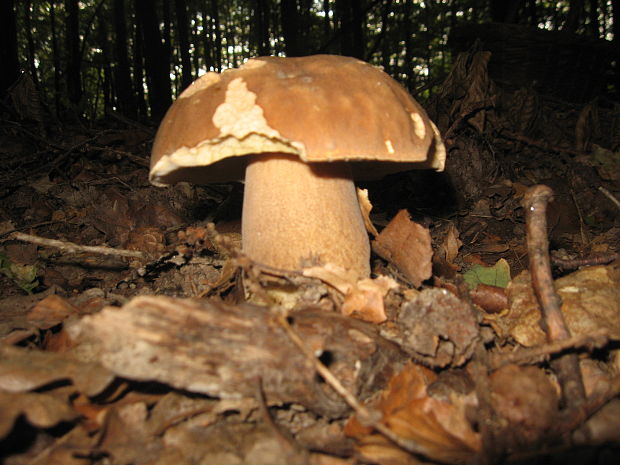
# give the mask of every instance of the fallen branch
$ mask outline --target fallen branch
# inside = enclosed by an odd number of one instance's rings
[[[526,216],[529,263],[533,289],[542,311],[544,328],[549,342],[563,341],[570,338],[570,333],[564,319],[561,309],[561,301],[554,287],[548,248],[546,209],[548,203],[553,197],[553,192],[549,187],[542,185],[537,185],[530,188],[526,193],[523,202]],[[570,409],[581,410],[585,402],[585,392],[577,355],[572,352],[561,356],[550,363],[557,374],[566,406]]]
[[[609,339],[607,330],[603,329],[591,334],[575,336],[566,339],[555,341],[535,347],[527,348],[521,348],[514,352],[489,355],[489,365],[491,370],[495,370],[510,364],[522,364],[526,363],[531,364],[539,363],[549,359],[553,355],[562,353],[570,349],[584,349],[590,351],[603,347],[608,343]]]
[[[575,270],[583,266],[604,265],[612,262],[620,257],[620,253],[614,252],[609,252],[609,253],[592,257],[569,259],[564,259],[556,257],[551,257],[551,262],[553,266],[561,270]]]
[[[607,197],[620,209],[620,200],[619,200],[612,194],[608,190],[601,186],[600,187],[599,185],[598,190]]]
[[[74,253],[83,252],[104,255],[119,256],[135,258],[148,258],[143,252],[123,249],[119,249],[103,246],[88,246],[76,244],[72,242],[50,239],[38,236],[16,232],[11,235],[11,238],[21,241],[49,247],[57,248],[68,253]]]

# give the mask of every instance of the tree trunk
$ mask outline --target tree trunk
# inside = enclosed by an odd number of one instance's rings
[[[270,54],[269,31],[269,13],[270,9],[268,4],[268,0],[254,0],[253,2],[255,22],[253,20],[254,30],[254,35],[257,47],[258,56],[265,56]]]
[[[323,24],[324,37],[326,41],[330,36],[331,34],[331,25],[330,16],[329,14],[331,10],[330,7],[330,1],[328,0],[323,0],[324,19]]]
[[[390,13],[393,1],[389,0],[382,5],[381,18],[381,34],[380,38],[381,54],[381,62],[383,69],[386,73],[391,74],[390,58],[391,52],[391,48],[388,39],[388,30],[390,27]]]
[[[490,0],[489,4],[490,6],[490,12],[492,21],[496,22],[511,23],[515,23],[517,19],[519,9],[523,4],[525,0]]]
[[[202,25],[203,29],[202,34],[202,40],[203,44],[205,65],[208,70],[216,70],[215,59],[214,34],[213,27],[213,16],[209,6],[207,0],[204,0],[202,4]]]
[[[31,24],[32,8],[32,2],[28,0],[24,4],[24,10],[25,28],[27,41],[28,53],[28,62],[30,71],[30,75],[34,84],[38,87],[38,74],[37,69],[35,63],[35,57],[36,53],[35,49],[33,33]]]
[[[134,64],[133,68],[134,72],[133,74],[134,88],[136,93],[138,114],[145,117],[148,116],[144,92],[144,88],[143,84],[145,79],[143,62],[144,58],[143,54],[144,46],[142,36],[142,29],[137,21],[135,22],[134,39],[134,47],[133,60]]]
[[[56,26],[56,18],[55,1],[53,0],[50,3],[50,14],[51,36],[52,49],[54,68],[54,115],[58,118],[61,108],[61,59],[58,47],[58,36]]]
[[[0,68],[2,71],[0,74],[0,97],[3,96],[8,89],[18,78],[20,74],[17,49],[16,14],[13,0],[0,1]]]
[[[187,88],[193,80],[190,52],[189,33],[189,26],[186,0],[175,0],[175,8],[178,38],[179,40],[182,70],[181,85],[182,89]]]
[[[620,65],[617,63],[620,63],[620,0],[612,0],[612,13],[611,20],[612,24],[613,40],[614,48],[616,55],[615,57],[616,63],[615,75],[614,76],[615,94],[616,98],[620,97]]]
[[[222,38],[220,21],[219,16],[219,7],[218,0],[211,0],[211,10],[213,38],[212,43],[215,51],[214,55],[215,61],[215,70],[219,72],[222,70]]]
[[[115,32],[116,39],[113,45],[116,64],[114,70],[115,88],[117,96],[117,103],[120,113],[131,118],[136,118],[137,114],[136,101],[132,87],[129,63],[129,58],[127,52],[127,47],[128,41],[127,36],[125,6],[125,0],[114,0],[112,12],[113,14],[113,25]]]
[[[137,22],[140,26],[143,40],[143,51],[149,104],[153,120],[157,121],[161,120],[172,102],[169,72],[170,55],[167,55],[160,35],[159,26],[155,10],[155,4],[149,0],[135,0]]]
[[[583,0],[569,0],[569,9],[566,22],[563,28],[563,30],[570,32],[576,32],[583,15],[584,8],[584,4]]]
[[[365,47],[364,40],[364,4],[363,0],[336,0],[336,12],[340,29],[340,34],[341,54],[347,56],[355,57],[360,59],[364,59],[364,51]]]
[[[101,87],[101,91],[96,94],[96,102],[103,93],[103,105],[104,115],[113,105],[112,93],[114,92],[111,66],[112,60],[110,46],[110,36],[107,19],[103,16],[98,16],[98,41],[100,44],[102,52],[100,56],[99,70],[100,79],[102,79]],[[96,119],[99,115],[97,101],[92,107],[92,119]]]
[[[404,22],[403,29],[405,36],[405,65],[403,70],[407,77],[404,84],[409,91],[413,91],[415,87],[415,76],[413,64],[413,57],[414,59],[412,35],[413,34],[412,25],[412,0],[405,0],[404,13]]]
[[[79,115],[81,112],[82,89],[81,76],[81,59],[80,48],[79,25],[79,7],[78,0],[65,0],[66,22],[66,48],[67,52],[66,75],[68,98],[73,108],[71,109]]]
[[[297,0],[281,0],[280,6],[281,8],[281,22],[282,34],[284,38],[285,50],[285,54],[289,57],[301,56],[306,55],[301,28],[301,19],[298,7]]]
[[[589,0],[589,22],[587,26],[589,32],[591,36],[599,38],[599,15],[598,17],[599,9],[599,0]]]

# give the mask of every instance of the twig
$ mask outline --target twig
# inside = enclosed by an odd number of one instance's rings
[[[532,146],[537,147],[546,151],[561,153],[567,153],[571,155],[577,156],[581,156],[586,154],[586,152],[571,149],[554,145],[549,144],[545,142],[529,138],[520,134],[514,133],[510,131],[503,130],[498,134],[508,139],[515,140],[526,144]]]
[[[611,200],[620,210],[620,200],[619,200],[605,188],[599,185],[598,190]]]
[[[488,98],[483,100],[474,102],[462,109],[461,110],[457,118],[445,132],[443,136],[444,140],[448,140],[451,139],[456,131],[464,121],[475,116],[478,112],[492,108],[493,108],[494,102],[492,98]]]
[[[391,430],[387,425],[382,422],[382,415],[379,411],[368,408],[359,402],[355,396],[347,390],[337,378],[332,373],[312,352],[304,343],[289,323],[285,312],[280,312],[277,319],[291,340],[314,366],[316,370],[323,378],[326,382],[355,412],[361,424],[372,427],[402,449],[412,454],[423,455],[427,457],[432,457],[431,451],[426,447],[414,441],[400,436]]]
[[[38,228],[39,227],[55,224],[63,222],[59,220],[51,220],[49,221],[45,221],[37,223],[18,227],[5,232],[0,233],[0,239],[6,236],[9,236],[18,231]]]
[[[609,340],[609,335],[606,329],[601,330],[585,335],[573,336],[567,339],[552,342],[538,346],[529,348],[521,348],[515,352],[507,353],[498,353],[489,355],[489,364],[492,370],[496,370],[508,364],[538,363],[550,358],[551,355],[560,353],[570,349],[578,349],[583,348],[590,351],[596,348],[600,348],[606,345]]]
[[[570,259],[566,259],[555,257],[551,257],[551,262],[553,266],[561,270],[574,270],[584,266],[602,265],[610,263],[620,257],[620,253],[616,252],[609,252],[609,253],[592,257]]]
[[[102,246],[85,246],[66,241],[55,240],[33,235],[16,232],[11,235],[11,237],[18,240],[44,246],[57,248],[66,252],[71,253],[84,252],[104,255],[119,256],[137,258],[148,258],[143,252],[123,249],[119,249]]]
[[[584,224],[585,224],[579,203],[578,203],[574,192],[571,188],[570,190],[570,194],[576,209],[579,218],[579,222],[580,232],[582,243],[584,245],[588,243],[588,239],[586,236],[586,232],[584,228]]]
[[[561,309],[561,300],[555,291],[549,256],[547,232],[546,209],[548,203],[553,197],[553,192],[548,186],[536,185],[527,190],[523,201],[523,205],[526,213],[527,235],[527,244],[532,285],[543,315],[543,325],[549,342],[555,342],[570,338],[570,333],[565,322]],[[563,393],[565,405],[580,410],[585,401],[585,391],[576,354],[566,354],[553,361],[552,365],[556,371]]]

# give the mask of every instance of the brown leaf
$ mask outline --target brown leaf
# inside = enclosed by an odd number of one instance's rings
[[[414,286],[418,287],[425,280],[432,276],[432,267],[431,260],[432,256],[431,239],[428,229],[412,221],[406,210],[401,210],[382,231],[372,243],[373,251],[396,266]]]
[[[73,360],[62,354],[52,353],[7,346],[0,346],[0,389],[14,393],[28,391],[42,387],[56,381],[71,379],[78,390],[89,396],[96,395],[108,386],[115,376],[95,363],[86,363]]]
[[[399,344],[407,353],[432,365],[442,367],[448,365],[457,366],[462,364],[470,357],[479,335],[479,329],[474,315],[469,305],[460,300],[453,294],[444,289],[424,289],[414,301],[404,303],[399,310],[393,326],[381,328],[381,335]]]
[[[556,280],[555,285],[562,302],[562,311],[572,336],[587,335],[605,328],[613,339],[620,339],[620,272],[612,265],[587,267]],[[510,334],[516,341],[525,346],[533,346],[546,342],[546,336],[540,326],[541,312],[531,286],[531,279],[528,272],[523,272],[512,280],[507,289],[510,306],[510,311],[504,316],[495,320],[496,328],[500,336]]]
[[[379,234],[375,227],[370,218],[370,213],[373,207],[369,199],[368,194],[368,190],[364,189],[357,188],[357,196],[365,226],[367,231],[375,237]]]
[[[356,274],[329,263],[325,265],[306,268],[303,271],[304,276],[316,278],[331,286],[346,297],[340,309],[343,315],[355,317],[373,323],[380,323],[386,320],[384,298],[390,289],[396,289],[399,285],[392,279],[383,275],[373,279],[368,278],[357,281]]]
[[[428,396],[427,387],[437,379],[436,373],[424,367],[410,362],[398,375],[394,376],[374,407],[381,411],[385,422],[393,432],[404,438],[414,441],[428,451],[429,458],[449,463],[461,463],[472,458],[481,449],[480,436],[472,428],[465,416],[465,402],[457,401],[455,396],[452,403]],[[405,458],[398,448],[382,436],[373,433],[371,428],[362,426],[354,416],[345,426],[345,433],[360,440],[360,451],[367,459],[381,463],[408,463],[393,460],[398,457]],[[392,460],[384,460],[389,456]]]
[[[28,320],[41,329],[48,329],[57,325],[70,316],[75,315],[79,313],[79,309],[62,297],[54,294],[46,297],[37,303],[27,315]]]
[[[458,270],[460,269],[460,266],[454,263],[460,248],[462,246],[462,242],[459,238],[459,232],[451,221],[449,225],[442,243],[438,247],[433,257],[434,276],[441,276],[447,278],[453,278]]]
[[[68,404],[52,394],[32,393],[17,393],[0,391],[0,429],[0,438],[5,437],[11,430],[15,421],[19,416],[24,415],[32,426],[42,428],[49,428],[56,425],[61,422],[74,420],[80,415],[68,405]]]
[[[113,405],[107,415],[105,433],[102,439],[101,448],[111,454],[114,458],[114,463],[121,465],[155,462],[162,452],[164,446],[161,438],[155,436],[147,429],[148,406],[143,402],[134,402],[129,404]]]
[[[510,435],[512,441],[524,445],[533,443],[540,439],[553,423],[559,407],[558,393],[542,369],[531,366],[522,367],[515,365],[509,365],[496,370],[490,377],[491,401],[494,411],[505,421],[510,425],[506,434]]]
[[[377,324],[384,322],[387,318],[385,313],[384,298],[388,291],[398,287],[397,283],[389,277],[381,276],[375,279],[363,279],[357,282],[353,288],[347,294],[341,308],[343,314],[349,316],[353,316],[362,320]]]
[[[576,431],[573,435],[575,442],[587,446],[592,446],[592,444],[616,444],[620,443],[620,398],[615,398],[609,402],[587,420],[585,424]]]

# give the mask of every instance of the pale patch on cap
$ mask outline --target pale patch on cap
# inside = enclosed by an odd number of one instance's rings
[[[414,131],[417,137],[421,138],[419,139],[423,139],[426,135],[426,127],[424,121],[422,117],[419,113],[411,113],[410,116],[414,124]]]
[[[253,133],[275,138],[280,138],[279,132],[269,126],[264,116],[263,109],[256,104],[256,94],[248,90],[246,82],[241,78],[234,78],[228,85],[225,96],[225,101],[219,105],[214,114],[212,119],[214,126],[220,129],[220,137],[231,135],[238,139],[242,139],[248,135]]]

